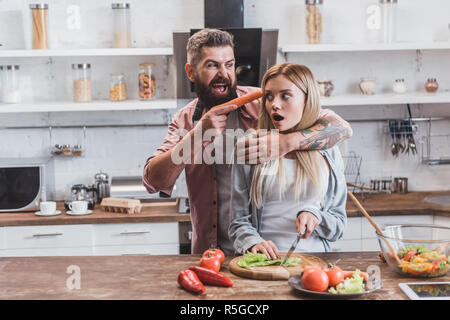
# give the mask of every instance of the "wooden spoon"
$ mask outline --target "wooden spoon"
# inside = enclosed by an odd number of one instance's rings
[[[384,235],[381,230],[378,226],[373,220],[354,195],[351,191],[347,191],[347,193],[350,198],[364,215],[369,221],[376,230],[382,237],[382,238],[385,242],[389,248],[393,256],[396,260],[400,266],[401,262],[398,256],[393,248],[384,236]]]

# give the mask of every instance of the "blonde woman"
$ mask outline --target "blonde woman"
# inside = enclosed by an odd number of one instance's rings
[[[234,244],[235,252],[242,254],[247,251],[264,253],[270,260],[280,258],[280,252],[286,252],[299,232],[303,234],[296,251],[322,252],[331,250],[329,242],[338,240],[342,235],[346,225],[346,186],[343,163],[338,147],[317,151],[293,151],[280,158],[256,165],[234,164],[232,172],[232,190],[229,235]],[[290,63],[284,63],[269,68],[262,81],[263,98],[258,121],[258,129],[276,129],[284,133],[302,130],[309,127],[316,122],[321,108],[318,88],[312,73],[306,66]]]

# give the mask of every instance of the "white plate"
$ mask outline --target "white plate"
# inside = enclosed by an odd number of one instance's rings
[[[78,213],[77,213],[70,211],[65,212],[69,215],[74,215],[78,216],[83,215],[88,215],[92,213],[92,210],[87,210],[86,212]]]
[[[53,216],[61,214],[61,211],[57,210],[51,213],[44,213],[40,211],[35,212],[35,215],[40,216]]]

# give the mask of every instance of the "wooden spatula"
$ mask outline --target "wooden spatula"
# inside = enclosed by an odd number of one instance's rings
[[[347,191],[347,193],[350,198],[369,221],[371,224],[382,237],[382,238],[385,242],[389,248],[393,256],[396,260],[398,264],[402,264],[398,256],[393,248],[384,236],[384,235],[381,230],[378,226],[373,220],[364,208],[353,194],[351,191]]]

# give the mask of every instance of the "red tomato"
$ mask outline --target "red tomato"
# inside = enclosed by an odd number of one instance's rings
[[[413,256],[414,256],[418,253],[417,252],[416,250],[410,250],[412,251],[408,251],[405,255],[403,259],[404,261],[408,261],[409,262]]]
[[[327,272],[326,273],[329,279],[329,286],[335,286],[342,282],[344,279],[344,273],[342,269],[340,267],[336,266],[332,266],[323,271]]]
[[[204,257],[210,255],[218,257],[220,261],[220,263],[223,263],[225,259],[225,255],[223,251],[219,249],[215,248],[210,248],[204,252],[202,256]]]
[[[218,257],[214,256],[208,254],[207,256],[201,258],[200,262],[200,266],[205,268],[213,270],[217,272],[221,271],[220,270],[221,265],[220,261]]]
[[[313,291],[322,292],[326,290],[328,288],[329,284],[329,280],[327,275],[324,271],[319,268],[315,268],[313,269],[307,270],[307,272],[303,274],[302,279],[302,284],[305,289]]]

